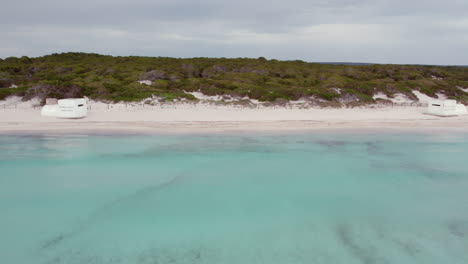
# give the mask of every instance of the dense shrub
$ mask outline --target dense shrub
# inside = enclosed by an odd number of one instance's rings
[[[192,95],[186,93],[200,90],[208,95],[223,95],[246,96],[263,101],[280,102],[313,96],[332,102],[344,96],[336,92],[337,89],[345,91],[349,98],[359,98],[359,102],[372,102],[372,95],[376,92],[382,92],[390,96],[400,92],[411,96],[411,91],[415,89],[432,96],[440,92],[459,100],[466,100],[467,94],[456,87],[468,87],[468,67],[444,67],[413,65],[334,65],[311,63],[300,61],[288,61],[268,60],[262,57],[257,59],[239,58],[235,59],[217,58],[197,58],[181,59],[162,57],[115,57],[95,54],[79,53],[63,53],[34,58],[23,57],[19,58],[11,57],[0,61],[0,99],[15,94],[27,96],[25,98],[51,96],[60,98],[74,96],[87,96],[98,99],[131,101],[138,100],[155,95],[171,100],[178,98],[195,99]],[[140,85],[137,80],[153,80],[152,85]],[[9,88],[14,83],[22,88]]]

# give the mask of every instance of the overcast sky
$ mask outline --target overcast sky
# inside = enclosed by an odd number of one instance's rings
[[[468,0],[304,0],[238,0],[234,1],[216,0],[76,0],[0,0],[0,57],[19,56],[39,56],[56,52],[77,51],[116,55],[166,56],[177,57],[264,57],[272,59],[298,59],[308,61],[328,61],[435,64],[468,64]]]

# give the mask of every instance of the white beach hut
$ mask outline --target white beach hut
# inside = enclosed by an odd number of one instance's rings
[[[426,114],[434,115],[439,116],[453,116],[466,115],[467,111],[466,107],[462,104],[458,104],[455,100],[432,100],[428,102],[428,106]]]
[[[44,116],[53,117],[57,117],[59,112],[59,108],[58,105],[44,105],[41,110],[41,115]]]
[[[46,105],[43,106],[41,111],[41,115],[44,116],[48,116],[55,117],[58,115],[59,109],[58,104],[58,100],[55,98],[47,98],[46,101]]]
[[[73,98],[71,99],[62,99],[57,101],[57,104],[47,104],[43,107],[41,111],[41,115],[62,118],[82,118],[87,116],[87,100],[84,98]]]

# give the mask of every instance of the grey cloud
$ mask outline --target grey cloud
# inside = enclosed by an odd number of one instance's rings
[[[26,0],[17,0],[2,4],[0,11],[0,33],[2,37],[0,57],[27,55],[34,56],[63,51],[82,51],[121,55],[136,55],[190,57],[197,56],[254,57],[263,56],[282,59],[298,59],[318,61],[367,61],[389,63],[468,64],[468,21],[465,14],[468,9],[468,1],[452,0],[443,1],[361,0],[283,0],[231,1],[209,0],[194,1],[184,0],[136,0],[132,1],[114,0],[88,0],[74,1],[44,0],[40,1]]]

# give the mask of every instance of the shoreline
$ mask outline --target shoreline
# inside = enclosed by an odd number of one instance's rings
[[[325,133],[349,133],[353,134],[370,133],[383,133],[387,134],[400,133],[433,134],[458,133],[468,134],[468,123],[464,126],[448,126],[448,123],[427,124],[419,122],[415,123],[410,121],[404,122],[351,122],[329,123],[317,122],[301,120],[295,121],[231,122],[125,122],[80,122],[79,126],[66,122],[42,123],[38,124],[30,123],[6,123],[0,122],[0,135],[32,135],[51,134],[64,135],[71,134],[106,135],[169,135],[198,134],[241,134],[245,133],[278,134]]]

